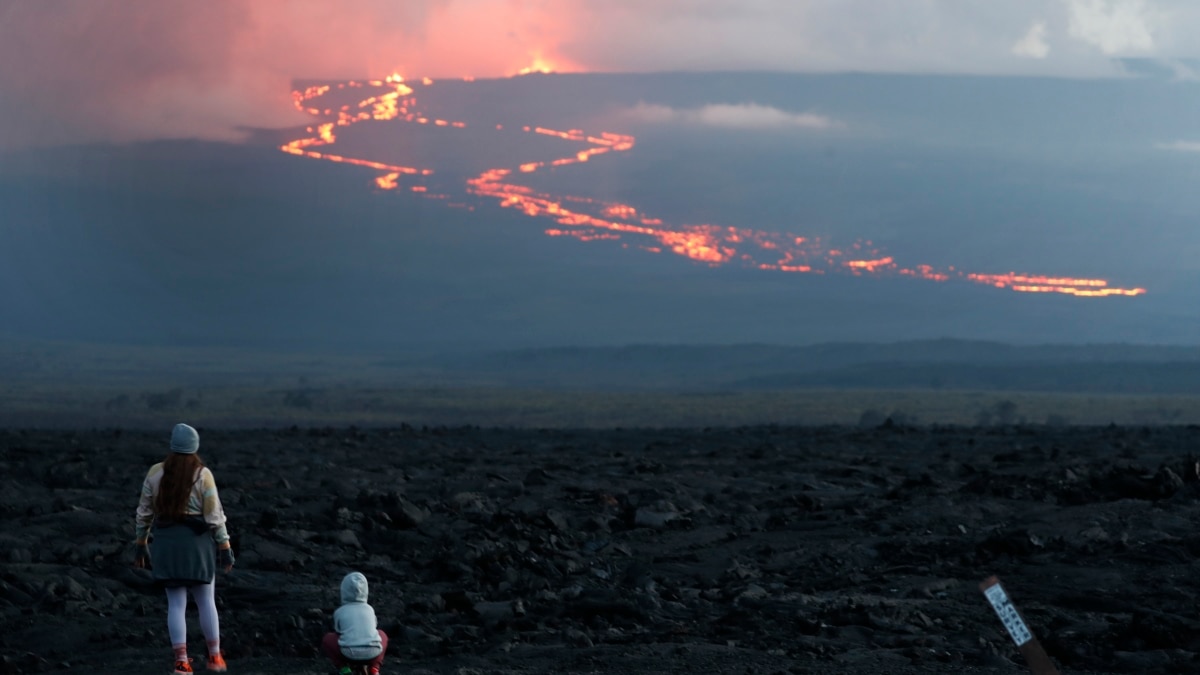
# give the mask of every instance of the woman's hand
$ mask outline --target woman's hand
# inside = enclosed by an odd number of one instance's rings
[[[224,544],[218,547],[218,565],[223,568],[226,573],[231,572],[234,564],[235,558],[231,548],[228,542],[225,542]]]
[[[135,568],[144,569],[151,569],[151,563],[148,543],[144,541],[135,542],[136,549],[135,551],[134,564]]]

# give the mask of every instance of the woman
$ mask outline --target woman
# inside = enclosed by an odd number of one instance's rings
[[[193,672],[187,653],[186,607],[189,590],[198,609],[200,623],[208,645],[208,671],[226,672],[226,664],[219,644],[219,623],[215,601],[215,570],[218,564],[228,573],[234,562],[224,515],[212,473],[202,462],[198,455],[199,438],[196,430],[187,424],[177,424],[172,431],[170,450],[165,460],[151,467],[144,481],[136,514],[136,567],[152,568],[154,579],[165,587],[168,601],[168,629],[174,652],[176,675],[186,675]]]

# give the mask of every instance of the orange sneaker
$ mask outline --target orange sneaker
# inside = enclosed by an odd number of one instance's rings
[[[227,665],[223,657],[223,651],[209,656],[207,662],[207,670],[215,672],[225,672],[227,669]]]
[[[190,658],[183,660],[176,660],[174,672],[175,675],[190,675],[194,672],[191,665],[191,659]]]

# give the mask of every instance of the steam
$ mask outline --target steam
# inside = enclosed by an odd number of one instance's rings
[[[1150,9],[1145,0],[1069,0],[1069,32],[1071,36],[1097,48],[1106,55],[1115,55],[1150,52],[1156,44],[1151,27],[1153,20]]]
[[[1179,152],[1200,153],[1200,141],[1193,141],[1177,140],[1172,142],[1155,144],[1157,149],[1171,151]]]
[[[294,78],[343,79],[379,76],[395,71],[430,76],[500,76],[530,64],[528,24],[550,29],[556,21],[546,8],[495,2],[474,3],[446,0],[356,0],[353,4],[310,0],[290,0],[286,3],[221,0],[194,2],[187,0],[57,0],[53,2],[0,0],[0,149],[65,143],[187,137],[227,140],[239,139],[247,128],[280,128],[308,122],[290,103]],[[546,38],[549,52],[557,44]]]
[[[796,113],[754,103],[730,104],[709,104],[695,109],[679,109],[656,104],[641,103],[624,111],[624,115],[634,121],[651,124],[684,124],[731,129],[760,130],[775,130],[791,128],[821,130],[844,128],[846,124],[827,116],[810,112]]]
[[[1047,27],[1045,22],[1040,20],[1033,23],[1026,34],[1012,47],[1013,54],[1023,57],[1037,59],[1044,59],[1049,55],[1050,47],[1046,40]]]

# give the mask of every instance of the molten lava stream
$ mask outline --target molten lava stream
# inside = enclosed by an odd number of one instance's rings
[[[546,236],[575,238],[583,242],[633,239],[645,251],[657,253],[667,251],[714,267],[736,262],[755,269],[794,273],[819,274],[841,272],[858,276],[902,276],[937,282],[962,281],[1021,293],[1055,293],[1078,297],[1136,296],[1146,293],[1145,288],[1114,288],[1102,279],[1056,277],[1008,272],[1004,274],[968,273],[951,267],[943,270],[922,264],[907,269],[866,242],[855,242],[845,249],[828,248],[818,239],[789,234],[707,224],[667,226],[661,218],[649,217],[632,206],[575,195],[549,195],[511,181],[511,177],[588,162],[598,157],[633,150],[637,140],[632,136],[606,132],[592,136],[579,129],[557,130],[539,126],[524,126],[523,132],[588,146],[553,159],[518,163],[514,167],[490,169],[467,181],[466,194],[496,200],[501,207],[515,209],[532,218],[550,219],[558,226],[545,229]],[[281,150],[296,156],[367,167],[381,172],[373,184],[380,190],[400,190],[404,178],[431,176],[432,170],[325,152],[337,143],[339,129],[364,123],[393,121],[450,128],[465,128],[467,124],[420,114],[415,86],[431,86],[434,80],[423,78],[420,85],[410,85],[398,73],[381,80],[337,82],[336,90],[370,89],[376,92],[351,104],[322,108],[312,104],[334,92],[334,85],[316,85],[292,92],[294,107],[323,120],[303,136],[281,146]],[[474,206],[445,194],[431,193],[424,184],[402,185],[412,193],[474,211]]]

